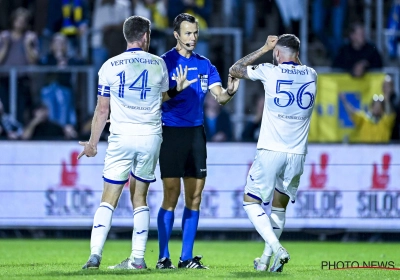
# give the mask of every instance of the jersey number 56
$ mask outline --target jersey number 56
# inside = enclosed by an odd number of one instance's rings
[[[292,105],[296,99],[298,107],[304,110],[309,108],[313,105],[315,97],[314,96],[311,92],[305,92],[306,88],[312,83],[314,83],[314,81],[309,82],[302,85],[299,89],[297,93],[295,99],[295,95],[292,92],[283,90],[281,90],[281,85],[291,85],[293,84],[293,80],[277,80],[276,89],[276,93],[279,94],[286,94],[288,99],[283,100],[287,100],[286,104],[280,104],[280,99],[277,97],[274,98],[274,102],[277,106],[282,107],[286,107]],[[307,104],[303,104],[303,98],[305,95],[309,96],[309,103]]]

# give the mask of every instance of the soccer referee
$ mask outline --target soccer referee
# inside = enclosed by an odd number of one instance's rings
[[[168,245],[174,222],[174,213],[181,190],[181,178],[183,178],[185,195],[185,206],[182,219],[183,245],[178,268],[208,269],[201,262],[201,256],[193,256],[193,248],[199,220],[199,210],[207,173],[206,160],[207,156],[206,147],[206,139],[203,124],[203,105],[206,94],[210,91],[216,100],[222,105],[227,103],[235,94],[239,85],[239,80],[228,76],[228,85],[227,89],[222,88],[221,78],[215,66],[206,58],[194,52],[199,34],[198,20],[190,14],[182,13],[175,18],[173,24],[173,34],[177,41],[176,46],[162,56],[167,66],[169,74],[169,88],[168,95],[173,98],[162,104],[163,141],[161,147],[159,160],[164,193],[162,205],[159,211],[157,221],[158,227],[159,259],[155,268],[162,269],[175,269],[171,261]],[[178,64],[187,67],[187,80],[198,80],[178,94],[174,78],[177,74]]]

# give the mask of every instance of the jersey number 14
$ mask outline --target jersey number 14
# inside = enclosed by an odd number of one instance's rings
[[[152,89],[149,87],[147,87],[148,79],[148,70],[144,70],[137,78],[129,87],[129,90],[139,91],[140,93],[140,99],[145,100],[146,98],[146,94]],[[125,80],[125,71],[123,71],[116,75],[120,77],[120,80],[119,91],[118,95],[120,98],[124,98]]]

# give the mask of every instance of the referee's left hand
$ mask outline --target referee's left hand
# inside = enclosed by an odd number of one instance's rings
[[[182,65],[179,65],[179,67],[176,67],[177,76],[174,72],[171,80],[175,80],[177,84],[176,89],[177,91],[181,91],[188,87],[190,85],[198,81],[196,80],[198,79],[188,80],[187,81],[187,76],[188,68],[186,65],[184,70],[182,69]]]
[[[227,90],[230,94],[235,94],[238,89],[240,83],[240,79],[234,77],[230,75],[228,75],[228,79]]]

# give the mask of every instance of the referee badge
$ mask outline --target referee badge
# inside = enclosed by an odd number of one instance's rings
[[[201,90],[202,88],[203,93],[206,93],[208,89],[208,75],[205,75],[199,74],[198,77],[200,80],[201,86]]]

